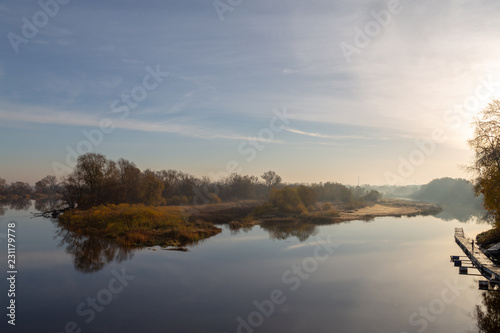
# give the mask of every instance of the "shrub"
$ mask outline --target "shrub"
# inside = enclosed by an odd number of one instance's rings
[[[307,210],[303,202],[302,202],[296,189],[288,186],[280,190],[272,189],[270,197],[271,202],[279,209],[285,212],[298,213],[305,213]]]
[[[221,199],[214,193],[209,193],[207,197],[210,203],[212,204],[216,204],[221,202]]]
[[[190,200],[186,197],[188,196],[173,196],[167,200],[167,204],[170,205],[187,205],[189,201]]]
[[[302,202],[306,207],[310,207],[314,205],[316,203],[317,199],[317,194],[310,188],[303,185],[297,188],[297,192],[299,197]]]

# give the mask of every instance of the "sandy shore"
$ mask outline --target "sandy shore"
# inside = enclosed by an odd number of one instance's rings
[[[286,213],[275,210],[271,211],[255,216],[255,209],[266,202],[264,201],[248,200],[231,203],[224,203],[187,207],[183,207],[186,214],[193,220],[201,220],[220,224],[229,223],[235,227],[240,226],[249,226],[257,224],[270,222],[285,223],[292,221],[300,221],[310,223],[336,223],[346,221],[374,219],[375,217],[394,216],[398,217],[403,216],[432,215],[440,212],[440,207],[432,204],[398,199],[389,199],[385,198],[378,202],[358,209],[348,209],[343,205],[339,203],[328,202],[330,209],[324,209],[326,202],[318,202],[312,210],[307,214],[298,214]],[[336,212],[334,215],[331,209]]]
[[[405,216],[428,215],[439,212],[440,210],[438,206],[432,204],[398,199],[382,199],[379,203],[352,211],[339,209],[340,214],[339,218],[344,221],[351,220],[361,220],[372,217],[397,216]]]

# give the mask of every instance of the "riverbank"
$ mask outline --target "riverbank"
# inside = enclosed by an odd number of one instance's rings
[[[259,224],[296,224],[301,223],[328,224],[356,220],[370,220],[376,217],[389,216],[411,216],[436,214],[440,211],[439,207],[431,204],[394,199],[383,199],[376,203],[357,208],[333,202],[321,202],[314,205],[305,213],[293,213],[281,211],[268,202],[255,200],[248,200],[228,203],[210,204],[198,206],[168,206],[152,207],[141,205],[132,205],[126,204],[101,206],[86,210],[71,210],[59,216],[59,223],[65,228],[78,234],[98,236],[114,239],[118,244],[126,246],[185,246],[215,235],[222,231],[216,224],[226,224],[233,229],[246,228]]]
[[[199,206],[195,207],[181,207],[186,210],[187,215],[191,209],[194,219],[199,219],[217,224],[229,224],[231,228],[249,227],[255,225],[264,223],[283,223],[298,222],[318,224],[326,224],[337,223],[356,220],[371,220],[377,217],[384,217],[388,216],[399,217],[406,216],[410,217],[420,215],[434,215],[442,211],[438,205],[420,202],[397,199],[389,199],[383,198],[379,202],[365,204],[363,207],[355,208],[349,205],[335,202],[319,202],[309,209],[307,213],[297,213],[283,212],[272,206],[269,202],[259,201],[243,201],[232,203],[225,203]]]
[[[487,231],[481,233],[476,236],[476,240],[478,245],[483,248],[486,249],[496,244],[500,243],[500,229],[498,228],[494,228]]]

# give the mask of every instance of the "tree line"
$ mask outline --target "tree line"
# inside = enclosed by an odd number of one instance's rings
[[[32,194],[45,195],[52,195],[57,193],[59,188],[58,186],[58,182],[55,176],[50,175],[45,177],[39,181],[35,183],[35,186],[33,187],[28,183],[20,181],[13,182],[9,185],[4,178],[0,178],[0,198],[4,197],[17,199],[20,198],[29,198]]]
[[[132,162],[122,158],[117,161],[110,160],[101,154],[88,153],[78,157],[77,164],[72,173],[61,179],[48,175],[36,183],[34,189],[28,183],[16,182],[9,185],[0,177],[0,195],[13,195],[26,196],[34,193],[50,195],[56,194],[65,201],[69,207],[78,207],[84,209],[100,205],[126,203],[132,204],[141,203],[147,205],[193,205],[250,199],[269,199],[271,193],[276,201],[280,193],[275,191],[291,188],[285,198],[297,190],[302,204],[308,206],[320,199],[354,204],[366,201],[376,201],[382,196],[374,190],[366,193],[362,190],[331,182],[309,185],[294,184],[285,186],[282,182],[282,178],[273,171],[267,171],[259,177],[234,173],[218,180],[211,180],[207,177],[197,177],[174,169],[155,171],[148,169],[142,171]]]
[[[474,185],[468,180],[459,178],[455,179],[447,177],[435,179],[423,186],[417,191],[411,195],[411,198],[428,202],[440,204],[455,205],[473,207],[482,207],[482,195],[475,196],[474,189]]]

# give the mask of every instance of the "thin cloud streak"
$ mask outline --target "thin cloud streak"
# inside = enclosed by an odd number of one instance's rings
[[[29,123],[43,125],[65,125],[83,127],[99,128],[100,124],[103,119],[109,119],[114,128],[138,131],[176,134],[188,137],[203,139],[217,139],[247,141],[258,141],[264,143],[274,143],[279,144],[284,142],[280,140],[274,140],[252,136],[246,136],[233,133],[221,134],[220,130],[203,128],[190,125],[185,125],[172,122],[147,122],[134,119],[125,119],[125,120],[106,118],[97,118],[93,116],[85,116],[80,113],[63,111],[59,112],[39,109],[34,109],[21,112],[0,110],[0,119],[6,123],[12,122]]]
[[[346,135],[348,136],[334,135],[330,135],[322,134],[314,132],[307,132],[287,127],[285,130],[292,133],[313,137],[327,139],[341,140],[354,139],[367,139],[366,137],[360,136],[354,136]]]

